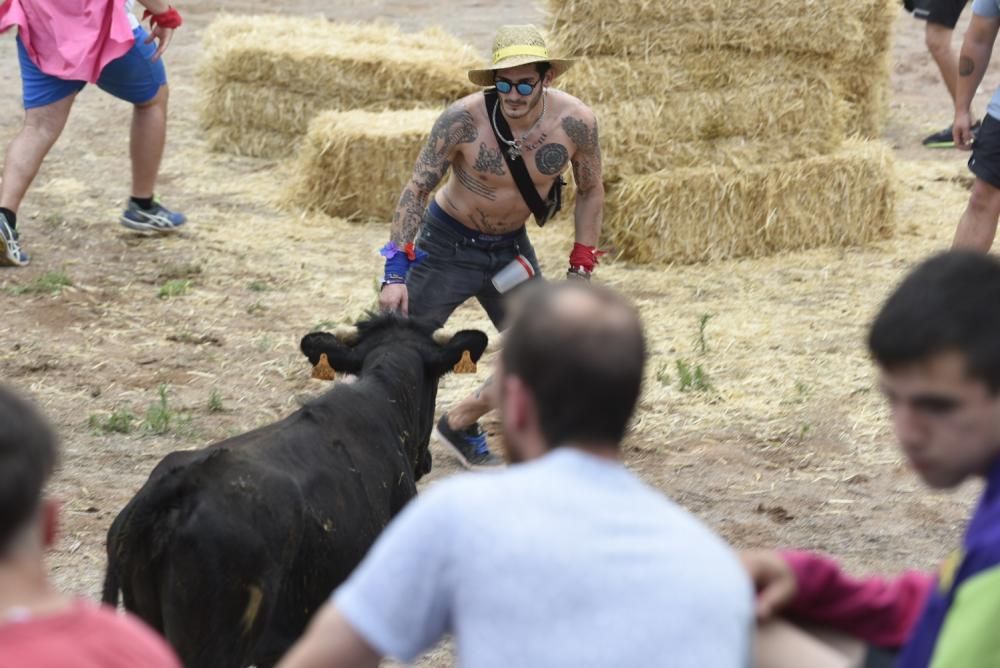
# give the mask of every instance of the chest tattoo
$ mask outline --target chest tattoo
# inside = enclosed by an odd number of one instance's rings
[[[506,173],[504,169],[504,160],[499,149],[492,149],[487,147],[485,143],[481,143],[478,155],[473,166],[475,170],[486,173],[502,176]]]
[[[568,160],[568,151],[563,145],[555,143],[543,145],[535,155],[535,162],[536,166],[541,173],[549,176],[557,174],[563,169]]]

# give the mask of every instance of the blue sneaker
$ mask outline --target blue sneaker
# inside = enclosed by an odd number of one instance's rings
[[[122,225],[135,231],[169,233],[173,232],[186,223],[186,217],[181,213],[171,211],[154,200],[154,206],[150,209],[143,209],[129,198],[128,208],[122,214],[120,221]]]
[[[477,422],[461,431],[450,428],[446,412],[438,422],[434,432],[435,436],[455,453],[463,466],[468,469],[492,468],[505,465],[503,460],[490,452],[487,443],[486,435]]]
[[[19,241],[19,235],[16,229],[10,225],[5,215],[0,214],[0,252],[0,265],[20,267],[26,266],[30,263],[30,259],[28,255],[21,247]]]

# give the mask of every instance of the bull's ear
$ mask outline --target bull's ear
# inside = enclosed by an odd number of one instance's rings
[[[467,352],[474,363],[481,358],[488,344],[488,338],[486,334],[477,330],[463,330],[454,334],[449,341],[440,344],[438,358],[432,365],[435,372],[442,375],[452,370],[463,358],[463,354]]]
[[[333,334],[326,332],[315,332],[306,335],[302,340],[300,346],[301,350],[315,367],[320,361],[320,356],[326,354],[329,365],[336,371],[352,374],[356,374],[360,372],[363,360],[362,356],[359,352],[343,343]]]

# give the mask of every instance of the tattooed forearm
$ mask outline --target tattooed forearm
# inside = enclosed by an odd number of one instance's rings
[[[972,58],[965,56],[961,56],[959,63],[959,74],[964,77],[972,75],[975,70],[975,64]]]
[[[478,155],[473,168],[481,172],[502,176],[506,174],[504,167],[504,159],[499,149],[492,149],[487,147],[485,143],[481,143]]]
[[[535,162],[536,166],[541,173],[545,175],[554,175],[560,173],[568,161],[568,152],[566,148],[560,144],[553,143],[542,146],[535,155]]]
[[[453,169],[453,173],[455,177],[466,189],[475,194],[491,201],[495,201],[496,197],[496,189],[486,185],[467,172],[458,165],[454,165]]]
[[[425,203],[423,199],[415,194],[408,186],[403,192],[393,218],[391,239],[401,246],[414,240],[421,222]]]
[[[434,124],[427,142],[418,156],[410,182],[403,191],[393,217],[391,239],[401,245],[413,240],[419,227],[428,196],[440,182],[450,165],[450,158],[457,144],[474,142],[479,134],[471,113],[457,105],[445,111]]]

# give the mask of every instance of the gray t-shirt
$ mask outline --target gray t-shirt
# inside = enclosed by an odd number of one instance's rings
[[[382,654],[410,662],[448,633],[455,635],[459,665],[468,668],[525,666],[731,668],[749,666],[754,623],[752,587],[731,548],[696,519],[617,463],[603,460],[571,447],[560,447],[538,460],[493,473],[465,474],[437,484],[417,498],[393,521],[349,580],[336,591],[333,602],[358,632]]]
[[[990,18],[1000,17],[1000,0],[974,0],[972,10],[975,15]],[[1000,120],[1000,88],[994,94],[987,108],[987,114],[991,116],[995,119]]]

